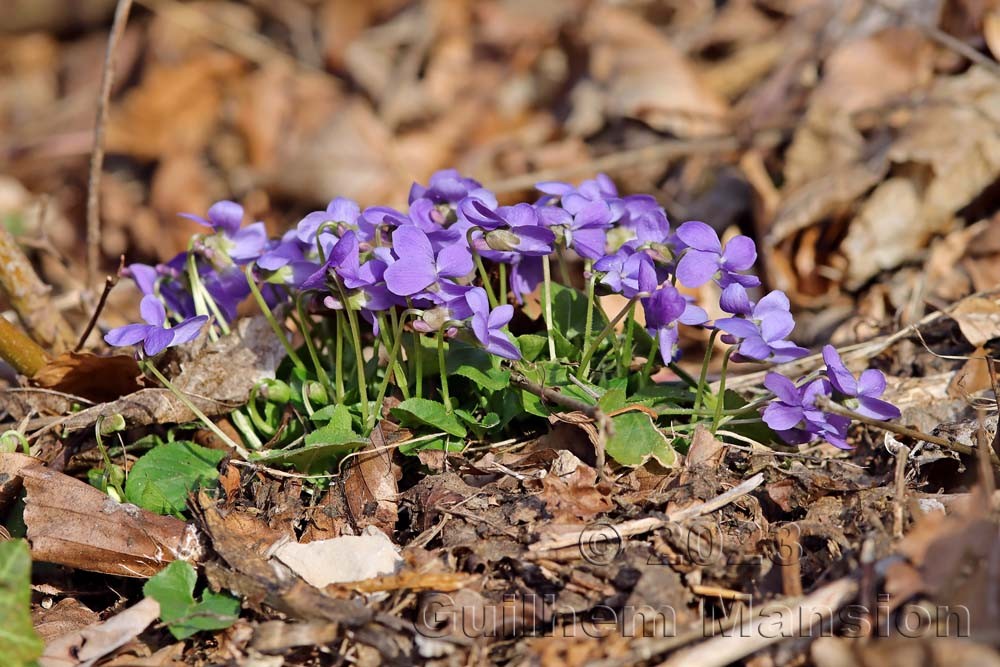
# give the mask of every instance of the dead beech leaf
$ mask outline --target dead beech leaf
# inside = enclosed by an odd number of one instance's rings
[[[698,466],[718,467],[722,460],[725,452],[724,446],[704,425],[699,424],[694,431],[684,464],[685,468],[692,468]]]
[[[988,341],[995,338],[1000,337],[1000,304],[993,300],[981,297],[969,297],[959,302],[949,313],[950,317],[956,321],[963,335],[972,346],[979,347]]]
[[[985,15],[983,21],[983,30],[985,40],[990,51],[993,55],[994,59],[1000,60],[1000,9],[995,9]]]
[[[82,570],[138,578],[151,576],[175,559],[196,560],[202,552],[197,531],[193,526],[172,517],[160,516],[130,504],[119,503],[97,489],[83,482],[40,465],[31,465],[20,470],[26,492],[24,518],[33,559],[78,568]]]
[[[988,366],[985,360],[987,353],[984,347],[980,344],[955,374],[948,386],[947,392],[950,397],[957,399],[966,398],[992,387],[992,381]]]
[[[96,623],[47,643],[44,654],[39,661],[39,667],[89,667],[105,656],[119,648],[136,637],[160,616],[160,604],[152,597],[145,597],[138,603],[101,623]]]
[[[88,353],[66,352],[53,359],[32,377],[32,382],[40,387],[51,389],[86,398],[99,403],[110,401],[139,390],[141,386],[137,380],[141,375],[137,362],[133,357],[124,355],[100,356]]]
[[[397,481],[398,467],[393,465],[391,451],[387,448],[383,428],[379,426],[372,433],[369,447],[358,455],[345,474],[344,483],[344,493],[352,522],[357,529],[361,530],[370,525],[374,526],[387,535],[393,535],[398,518],[397,496],[398,492]]]
[[[724,133],[729,105],[700,78],[697,71],[681,52],[676,49],[663,34],[635,13],[603,3],[592,4],[584,25],[584,35],[591,48],[590,70],[593,78],[605,86],[607,110],[613,115],[641,120],[657,130],[671,132],[683,137],[695,137]]]

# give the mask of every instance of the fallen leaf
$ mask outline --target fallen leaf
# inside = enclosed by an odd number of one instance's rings
[[[142,375],[135,359],[127,355],[100,356],[88,353],[66,352],[51,360],[31,378],[34,385],[82,397],[100,403],[111,401],[139,390],[143,387],[139,380]]]
[[[611,487],[607,482],[599,483],[596,469],[583,463],[567,450],[561,450],[549,473],[541,479],[542,491],[538,497],[545,502],[547,510],[553,515],[553,521],[566,522],[572,519],[589,519],[612,510],[615,506],[611,499]],[[560,461],[568,461],[568,465]]]
[[[659,131],[668,131],[683,137],[693,137],[720,134],[726,130],[728,109],[726,102],[701,80],[697,71],[661,32],[633,12],[603,3],[590,5],[583,30],[584,38],[590,47],[590,74],[605,87],[605,105],[611,115],[639,119]]]
[[[949,311],[949,316],[956,321],[963,335],[970,344],[975,347],[980,347],[988,341],[1000,337],[1000,303],[988,298],[972,296],[962,300],[954,308]]]
[[[394,574],[399,568],[403,561],[396,548],[384,533],[372,526],[361,535],[314,541],[307,544],[287,543],[275,550],[274,556],[311,585],[320,588],[332,584],[361,581],[384,575]]]
[[[20,470],[26,492],[24,519],[33,557],[39,561],[59,564],[94,572],[141,578],[151,576],[175,559],[197,559],[202,552],[197,531],[193,526],[171,517],[159,516],[130,504],[119,503],[97,489],[76,479],[39,465],[33,465]]]
[[[395,530],[398,519],[397,498],[398,494],[397,479],[400,473],[398,466],[393,466],[390,448],[386,448],[386,439],[381,424],[372,431],[369,448],[360,452],[344,475],[343,489],[352,522],[359,532],[371,524],[386,534],[392,535]]]
[[[48,609],[40,606],[33,610],[32,619],[35,630],[46,643],[58,637],[74,632],[98,622],[100,618],[98,614],[74,598],[64,598]]]
[[[39,662],[39,667],[89,667],[105,656],[124,645],[144,631],[160,615],[160,605],[153,599],[148,597],[104,622],[91,625],[78,631],[53,640],[46,645],[45,651]]]

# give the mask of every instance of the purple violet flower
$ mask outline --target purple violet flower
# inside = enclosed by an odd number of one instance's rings
[[[655,198],[649,195],[631,195],[623,198],[624,215],[620,221],[621,227],[632,231],[640,245],[650,243],[662,244],[666,242],[670,234],[670,227],[664,209],[658,203]]]
[[[734,282],[748,288],[761,284],[756,276],[742,274],[738,272],[750,269],[756,260],[756,249],[753,240],[748,237],[740,235],[733,238],[723,247],[716,232],[708,225],[702,222],[692,221],[683,224],[677,229],[676,236],[687,248],[678,262],[676,273],[678,280],[684,285],[691,288],[698,287],[715,278],[723,289]]]
[[[220,266],[224,266],[227,260],[241,264],[256,260],[267,245],[267,233],[263,222],[256,222],[241,228],[244,211],[243,207],[233,201],[218,201],[208,209],[208,219],[192,214],[182,213],[180,216],[211,228],[217,233],[204,240],[207,259]]]
[[[398,227],[392,234],[393,249],[396,259],[385,271],[384,277],[389,291],[399,296],[413,296],[425,291],[434,286],[442,279],[460,278],[467,275],[473,271],[473,261],[469,249],[463,245],[456,244],[445,247],[435,255],[431,242],[425,233],[413,226]]]
[[[490,311],[487,296],[485,290],[479,286],[468,291],[465,296],[466,301],[471,312],[471,328],[477,340],[487,351],[497,356],[512,360],[519,360],[521,356],[519,349],[513,344],[508,336],[502,329],[509,323],[513,316],[513,306],[508,304],[502,305]]]
[[[632,298],[641,293],[651,293],[656,287],[658,282],[655,267],[651,258],[646,252],[638,251],[630,244],[626,244],[613,254],[607,255],[596,261],[593,268],[597,271],[606,274],[601,278],[600,283],[607,286],[612,292],[621,294],[628,298]]]
[[[898,419],[901,414],[899,409],[887,402],[880,399],[886,388],[885,376],[877,369],[867,369],[857,378],[849,371],[835,348],[831,345],[825,345],[822,352],[830,382],[837,393],[848,399],[845,403],[859,414],[881,420]]]
[[[456,204],[467,196],[471,191],[482,187],[478,181],[462,176],[455,168],[436,171],[430,178],[426,187],[414,182],[409,193],[409,202],[411,206],[417,199],[428,199],[435,203],[447,203]]]
[[[677,345],[679,339],[678,324],[695,325],[703,324],[708,318],[704,310],[692,304],[672,285],[667,284],[658,288],[648,297],[641,300],[644,311],[647,332],[657,339],[660,355],[666,365],[675,360],[679,352]]]
[[[325,223],[343,223],[349,226],[356,226],[361,213],[359,205],[352,200],[338,196],[330,202],[324,211],[315,211],[306,215],[297,225],[297,233],[299,239],[310,246],[314,246],[316,242],[316,237],[319,230]]]
[[[829,396],[832,388],[830,382],[825,379],[818,379],[798,388],[791,380],[777,373],[768,373],[763,384],[777,396],[762,412],[762,418],[765,423],[789,444],[801,444],[820,438],[841,449],[851,449],[845,440],[851,420],[843,416],[825,413],[815,406],[816,400],[819,396]]]
[[[794,319],[789,311],[790,304],[786,295],[780,291],[772,291],[757,303],[748,317],[719,318],[715,323],[715,327],[731,335],[722,340],[734,343],[739,340],[738,352],[741,358],[779,363],[799,358],[808,354],[808,350],[784,339],[794,329]]]
[[[191,317],[172,327],[166,326],[166,312],[164,306],[155,296],[147,295],[140,302],[140,313],[146,324],[130,324],[110,330],[104,338],[108,344],[116,347],[129,346],[142,342],[145,356],[152,357],[166,348],[188,342],[197,337],[203,324],[208,320],[207,316]]]

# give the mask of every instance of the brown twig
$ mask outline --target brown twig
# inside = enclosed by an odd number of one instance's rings
[[[107,276],[104,288],[93,313],[85,329],[73,351],[78,353],[84,346],[87,339],[94,328],[105,305],[111,291],[117,284],[124,268],[125,256],[121,254],[118,270],[112,275]]]
[[[835,414],[848,417],[855,421],[887,431],[944,447],[965,455],[975,455],[975,449],[966,445],[941,437],[929,434],[897,424],[871,418],[857,413],[831,401],[828,397],[817,397],[816,403],[818,407],[825,411]],[[991,461],[994,466],[1000,467],[1000,459],[991,451]]]
[[[107,45],[102,73],[101,87],[99,95],[90,165],[86,214],[87,220],[87,283],[88,287],[95,283],[99,272],[101,231],[100,218],[100,195],[99,191],[104,157],[104,141],[108,115],[108,107],[115,74],[115,53],[123,35],[133,0],[118,0]]]
[[[605,479],[606,448],[607,440],[611,434],[611,421],[603,412],[600,407],[566,395],[554,388],[545,387],[530,380],[520,373],[513,372],[511,376],[511,384],[537,396],[543,400],[575,412],[580,412],[594,422],[597,427],[597,440],[595,444],[595,458],[596,468],[601,479]]]

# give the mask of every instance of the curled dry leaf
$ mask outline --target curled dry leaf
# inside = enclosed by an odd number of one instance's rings
[[[119,503],[97,489],[83,482],[40,465],[33,465],[21,469],[18,474],[23,480],[26,492],[24,519],[27,529],[27,537],[35,560],[74,567],[82,570],[128,577],[150,577],[175,559],[196,560],[203,555],[198,533],[195,527],[175,518],[157,515],[130,504]]]
[[[155,599],[148,597],[102,623],[97,623],[49,642],[39,663],[39,667],[89,667],[102,658],[134,639],[160,616],[160,606]]]

